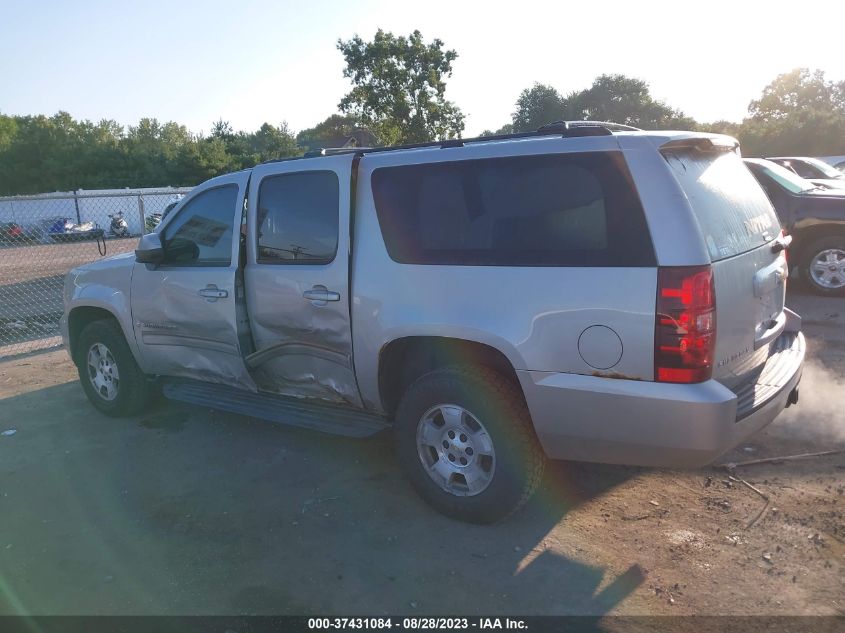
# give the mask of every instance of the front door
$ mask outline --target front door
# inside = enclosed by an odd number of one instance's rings
[[[159,375],[178,376],[231,385],[256,390],[243,362],[241,342],[245,341],[244,304],[239,265],[242,214],[249,173],[245,171],[216,178],[194,189],[186,200],[170,214],[160,231],[165,249],[165,261],[158,266],[136,263],[132,278],[131,297],[133,324],[146,371]]]
[[[291,396],[314,398],[357,406],[361,403],[353,368],[349,304],[349,225],[351,178],[354,156],[345,155],[264,164],[253,169],[248,200],[248,242],[245,280],[248,314],[256,352],[247,357],[247,364],[260,389]]]

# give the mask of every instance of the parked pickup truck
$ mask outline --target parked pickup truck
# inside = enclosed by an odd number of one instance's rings
[[[795,174],[781,165],[768,160],[750,158],[745,160],[746,165],[767,193],[783,226],[793,240],[790,251],[790,266],[798,269],[801,275],[815,293],[828,296],[845,296],[845,189],[824,188]]]
[[[363,437],[392,427],[397,456],[414,487],[434,507],[452,517],[475,522],[498,521],[520,507],[538,486],[546,458],[676,467],[704,465],[767,424],[797,399],[805,348],[799,317],[784,307],[788,243],[768,198],[742,162],[735,139],[711,134],[639,131],[610,124],[557,122],[532,133],[393,148],[339,152],[271,162],[213,179],[195,188],[136,250],[72,270],[65,283],[63,336],[88,398],[99,411],[113,416],[138,413],[160,385],[170,398],[328,432]]]

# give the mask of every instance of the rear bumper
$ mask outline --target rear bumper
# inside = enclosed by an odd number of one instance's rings
[[[662,467],[696,467],[709,463],[773,421],[788,404],[790,396],[800,381],[806,345],[801,332],[785,332],[772,347],[772,354],[754,383],[735,393],[715,380],[692,385],[672,384],[546,372],[517,371],[539,440],[548,456],[557,459]]]

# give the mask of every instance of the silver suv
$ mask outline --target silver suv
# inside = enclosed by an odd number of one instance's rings
[[[196,186],[152,234],[142,237],[137,251],[78,268],[66,278],[63,335],[91,403],[104,414],[136,414],[160,386],[170,398],[328,432],[362,437],[392,427],[397,456],[415,488],[432,506],[453,517],[476,522],[495,522],[519,508],[537,488],[546,458],[674,467],[704,465],[769,423],[797,398],[805,349],[799,317],[784,307],[788,241],[764,192],[743,165],[735,139],[711,134],[635,131],[606,123],[553,124],[533,133],[403,147],[332,153],[267,163]]]

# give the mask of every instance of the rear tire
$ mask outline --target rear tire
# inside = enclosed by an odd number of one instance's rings
[[[845,237],[833,236],[820,239],[814,242],[805,250],[801,268],[802,276],[813,291],[817,294],[827,296],[845,296]]]
[[[130,416],[140,412],[151,402],[154,391],[151,384],[138,366],[118,324],[114,320],[106,319],[90,322],[81,332],[75,346],[76,350],[75,359],[82,385],[88,399],[100,412],[113,417]]]
[[[394,431],[397,455],[413,486],[428,504],[449,517],[473,523],[491,523],[505,519],[523,506],[534,493],[541,480],[546,460],[545,455],[534,433],[528,409],[518,388],[499,373],[482,366],[451,366],[423,375],[406,390],[397,409]]]

